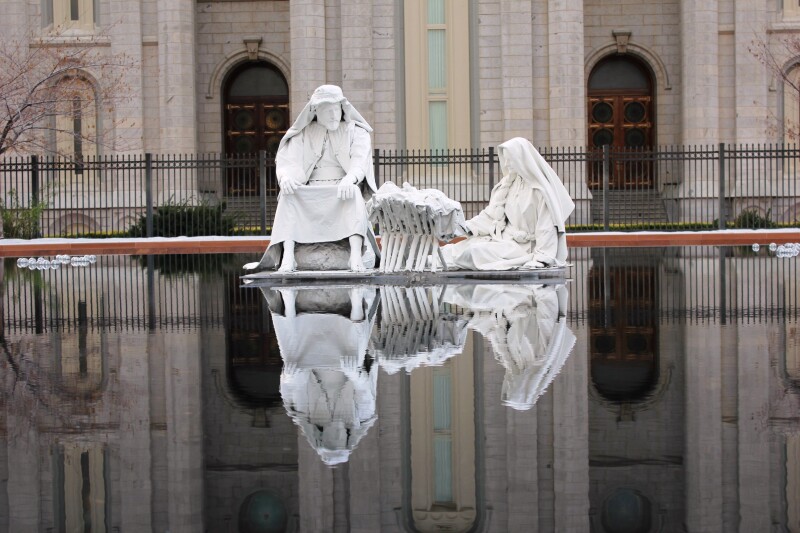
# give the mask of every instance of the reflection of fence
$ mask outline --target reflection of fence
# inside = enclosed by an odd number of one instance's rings
[[[800,267],[794,258],[776,258],[764,245],[755,253],[750,246],[725,247],[625,248],[575,248],[570,250],[571,272],[569,318],[571,324],[587,324],[628,334],[638,329],[663,323],[700,322],[776,323],[800,318]]]
[[[131,330],[229,327],[258,332],[264,304],[260,289],[240,286],[240,266],[258,256],[226,255],[156,256],[135,258],[118,256],[101,257],[94,266],[86,268],[63,267],[57,271],[40,272],[17,268],[13,261],[7,258],[0,293],[0,334],[20,334],[51,331],[69,331],[77,328]],[[800,317],[800,269],[796,259],[773,258],[763,246],[757,255],[748,247],[727,248],[621,249],[571,249],[568,319],[571,325],[593,324],[622,330],[667,322],[779,322]],[[399,311],[401,291],[381,303]],[[447,307],[441,312],[453,317],[461,310]],[[84,305],[84,315],[75,311]]]
[[[208,328],[219,327],[236,320],[235,309],[243,307],[261,307],[263,299],[259,291],[239,289],[239,266],[244,257],[222,254],[205,255],[157,256],[128,257],[124,256],[100,257],[95,265],[85,268],[65,266],[58,270],[37,271],[19,268],[10,260],[6,260],[1,304],[2,320],[6,334],[77,330],[81,327],[97,330],[168,330],[203,327]],[[82,305],[87,312],[81,316],[76,311]]]
[[[269,233],[278,194],[273,157],[263,152],[250,156],[204,155],[187,156],[153,155],[99,157],[78,162],[38,157],[0,159],[0,198],[9,216],[23,214],[39,201],[46,206],[38,221],[38,234],[46,236],[125,232],[138,223],[139,235],[226,235],[246,233]],[[800,214],[800,192],[798,188],[799,147],[786,145],[720,146],[586,149],[582,148],[541,148],[541,153],[565,183],[577,206],[567,225],[573,227],[591,226],[612,229],[712,229],[733,226],[754,228],[797,224]],[[488,202],[491,189],[501,176],[497,154],[491,149],[436,151],[374,151],[375,178],[379,186],[386,181],[407,182],[418,188],[436,188],[462,203],[467,218],[477,214]]]

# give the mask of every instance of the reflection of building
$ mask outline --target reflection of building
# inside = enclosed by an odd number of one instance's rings
[[[686,529],[720,531],[745,527],[749,530],[769,530],[771,519],[786,524],[798,513],[795,496],[798,465],[792,423],[787,423],[787,409],[797,409],[800,398],[797,387],[778,386],[781,372],[772,371],[770,361],[792,344],[793,322],[782,319],[783,305],[798,298],[792,265],[746,253],[711,250],[676,249],[644,251],[639,257],[610,250],[578,254],[576,267],[587,274],[576,292],[586,295],[588,340],[586,347],[590,371],[589,432],[590,495],[592,526],[600,531],[615,531],[614,526],[634,531]]]
[[[486,340],[470,331],[463,352],[439,366],[381,375],[374,403],[377,419],[346,462],[332,469],[324,464],[279,404],[275,405],[270,351],[276,340],[259,291],[237,287],[238,267],[221,275],[153,272],[153,283],[138,263],[126,258],[103,258],[95,268],[35,274],[6,266],[0,356],[0,531],[38,531],[93,523],[93,530],[119,531],[255,531],[260,517],[291,530],[423,531],[429,525],[459,524],[481,531],[577,531],[652,530],[767,531],[775,524],[796,524],[800,513],[800,452],[797,418],[799,407],[796,261],[758,258],[736,251],[670,249],[669,254],[622,261],[608,253],[606,262],[624,280],[632,269],[656,280],[653,292],[658,370],[645,395],[628,395],[623,402],[603,394],[592,364],[596,303],[605,300],[593,277],[603,270],[602,255],[574,249],[568,325],[577,338],[575,350],[549,388],[527,412],[510,409],[499,402],[506,373]],[[261,380],[268,394],[257,395],[237,384]],[[642,309],[641,299],[626,299],[617,310]],[[228,378],[232,368],[250,375],[251,381]]]
[[[3,377],[0,418],[0,477],[4,480],[0,502],[0,530],[185,531],[261,531],[266,511],[273,518],[267,525],[284,524],[296,529],[297,501],[296,430],[280,408],[277,379],[271,381],[269,322],[247,321],[234,310],[261,296],[237,287],[238,270],[211,279],[189,273],[162,275],[156,269],[149,284],[147,271],[131,259],[104,258],[94,267],[37,274],[16,269],[5,279],[4,312],[12,302],[11,314],[2,316],[9,352],[2,355]],[[149,306],[148,293],[156,299]]]

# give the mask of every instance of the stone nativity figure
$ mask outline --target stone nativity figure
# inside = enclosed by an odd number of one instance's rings
[[[448,269],[481,270],[498,270],[529,269],[565,266],[567,255],[565,223],[574,208],[574,204],[563,184],[555,172],[528,139],[516,137],[506,141],[497,148],[503,177],[491,192],[489,205],[479,214],[465,223],[469,235],[467,239],[443,247],[442,252]]]
[[[373,167],[370,134],[372,128],[344,96],[340,87],[333,85],[322,85],[316,89],[296,120],[281,140],[276,156],[276,175],[280,190],[269,246],[259,262],[244,265],[245,269],[276,269],[280,272],[290,272],[298,269],[313,270],[348,270],[360,272],[373,267],[378,250],[368,219],[365,201],[376,189]],[[343,261],[337,255],[342,249],[350,251]]]

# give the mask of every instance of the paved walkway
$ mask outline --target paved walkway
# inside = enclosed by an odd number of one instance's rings
[[[269,243],[269,237],[250,236],[246,237],[141,238],[87,239],[38,239],[30,240],[0,239],[0,257],[13,257],[66,254],[125,255],[263,252]],[[684,232],[620,232],[580,233],[568,234],[568,245],[572,247],[653,247],[676,246],[727,246],[795,242],[800,242],[800,228],[776,230],[739,230]]]

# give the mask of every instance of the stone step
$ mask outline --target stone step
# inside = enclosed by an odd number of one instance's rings
[[[657,191],[615,191],[608,191],[608,215],[610,223],[668,222],[668,216],[664,203]],[[603,223],[604,211],[604,191],[593,191],[593,198],[590,210],[593,223]]]

